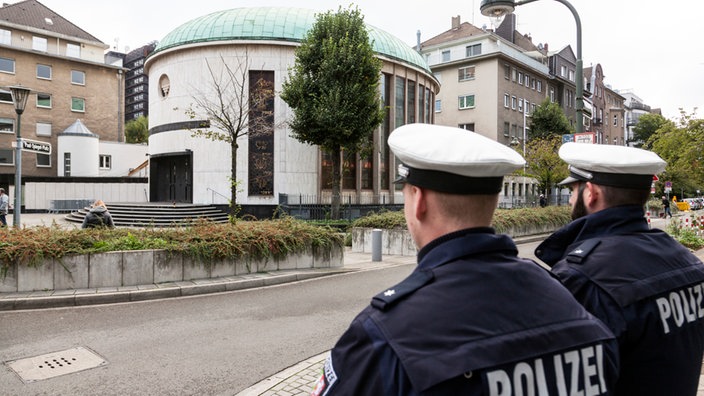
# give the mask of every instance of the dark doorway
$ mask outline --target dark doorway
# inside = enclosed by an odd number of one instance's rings
[[[150,158],[150,202],[167,202],[192,203],[193,199],[192,194],[192,152],[178,153],[159,155],[155,155]]]

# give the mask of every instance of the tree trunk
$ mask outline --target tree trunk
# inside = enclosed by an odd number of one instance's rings
[[[332,182],[332,190],[331,213],[331,219],[336,220],[340,218],[341,189],[342,177],[342,170],[341,149],[339,145],[332,150],[333,173]]]
[[[237,192],[237,152],[238,146],[234,137],[231,143],[231,169],[230,192],[231,196],[230,203],[230,216],[234,219],[238,215],[239,209],[239,205],[237,205],[237,200],[236,196]]]

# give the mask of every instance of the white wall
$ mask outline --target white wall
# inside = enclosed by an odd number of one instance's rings
[[[130,171],[136,168],[149,158],[145,155],[148,153],[148,144],[133,144],[114,142],[100,142],[98,151],[100,155],[111,155],[111,169],[99,169],[99,177],[118,177],[127,176]]]
[[[25,210],[49,210],[51,200],[70,199],[88,199],[90,200],[101,199],[107,203],[141,203],[148,202],[147,194],[149,190],[148,183],[69,183],[47,182],[27,182],[22,192],[24,197]]]
[[[64,170],[64,153],[69,152],[71,156],[70,176],[75,177],[97,177],[99,174],[98,170],[99,166],[98,160],[99,140],[98,136],[80,135],[59,135],[58,140],[57,166],[58,176],[66,176]]]

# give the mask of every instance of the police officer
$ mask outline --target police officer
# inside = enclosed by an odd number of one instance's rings
[[[387,142],[402,163],[398,168],[399,182],[403,182],[404,210],[408,229],[419,251],[417,267],[406,279],[373,297],[371,304],[358,315],[331,351],[313,395],[328,395],[602,395],[609,394],[617,368],[616,344],[610,331],[599,321],[588,313],[550,273],[532,261],[518,259],[516,246],[508,236],[496,234],[490,226],[503,184],[503,176],[521,167],[525,160],[513,150],[473,132],[455,128],[422,124],[411,124],[395,129]]]
[[[697,395],[704,344],[704,266],[693,254],[662,231],[649,229],[643,208],[648,197],[653,175],[665,170],[665,162],[654,153],[631,147],[566,143],[559,149],[559,156],[569,164],[569,177],[562,182],[572,188],[573,222],[554,233],[536,249],[536,256],[549,265],[562,282],[589,311],[607,324],[619,340],[621,368],[617,385],[617,395]]]

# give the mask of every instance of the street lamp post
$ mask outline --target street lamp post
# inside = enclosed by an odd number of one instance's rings
[[[27,100],[31,91],[27,88],[19,85],[9,87],[17,116],[16,150],[15,163],[15,198],[13,214],[13,227],[18,228],[21,224],[20,220],[21,204],[21,171],[22,161],[21,157],[22,149],[22,143],[20,126],[21,124],[21,116],[25,108]]]
[[[581,21],[575,8],[567,0],[555,0],[565,5],[572,13],[576,22],[577,34],[576,49],[577,53],[576,68],[576,79],[575,83],[576,87],[576,132],[580,133],[584,131],[584,126],[583,122],[584,114],[583,81],[582,42],[582,34]],[[538,0],[522,0],[518,1],[512,0],[482,0],[480,6],[480,10],[483,15],[496,18],[500,18],[514,11],[515,7],[533,2]]]

